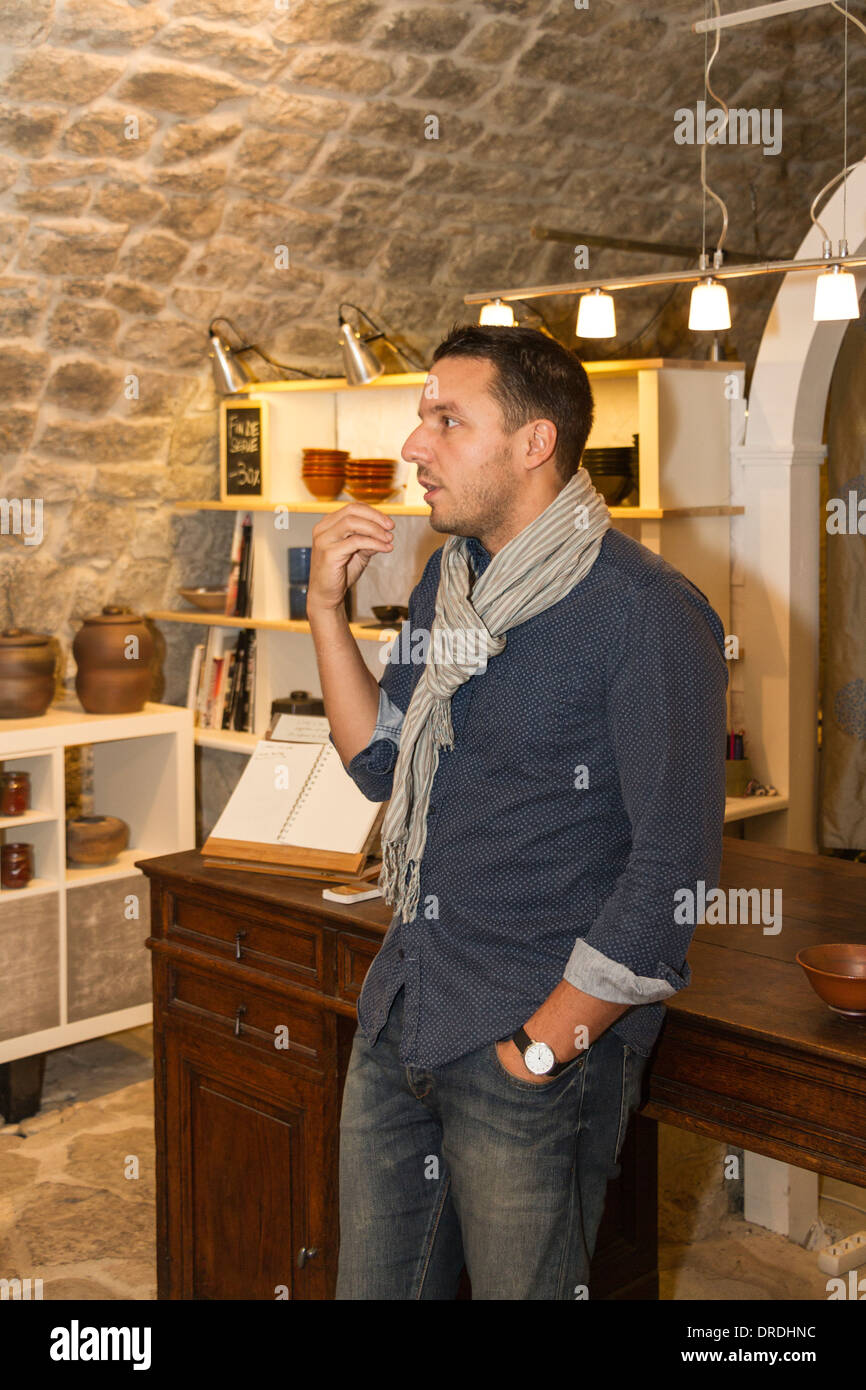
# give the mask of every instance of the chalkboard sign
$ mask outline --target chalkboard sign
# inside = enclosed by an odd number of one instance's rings
[[[221,500],[229,500],[234,497],[265,497],[267,493],[265,476],[267,457],[265,407],[262,402],[241,404],[223,401],[221,405]]]

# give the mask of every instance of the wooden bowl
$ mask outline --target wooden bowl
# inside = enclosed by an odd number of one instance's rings
[[[199,588],[183,588],[178,591],[183,598],[200,610],[217,613],[224,613],[227,594],[227,589],[201,587]]]
[[[127,847],[129,839],[129,825],[121,819],[113,816],[81,816],[67,821],[66,830],[67,858],[69,863],[83,865],[104,865],[112,862],[122,850]]]
[[[796,957],[815,991],[831,1010],[846,1017],[866,1020],[866,946],[854,943],[835,943],[810,946],[798,952]]]

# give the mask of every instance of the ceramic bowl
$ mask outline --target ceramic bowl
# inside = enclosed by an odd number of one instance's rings
[[[305,485],[312,495],[320,500],[335,500],[343,489],[343,479],[341,475],[335,478],[316,476],[304,477]]]
[[[830,1009],[846,1017],[866,1020],[866,946],[854,943],[836,943],[810,946],[797,953],[796,960],[804,970],[814,990]]]
[[[178,591],[182,597],[197,608],[206,612],[224,613],[227,594],[227,590],[207,587],[183,588]]]

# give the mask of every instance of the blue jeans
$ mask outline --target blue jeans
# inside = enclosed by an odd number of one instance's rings
[[[398,1052],[402,1029],[403,991],[401,987],[374,1047],[357,1029],[345,1082],[340,1129],[340,1249],[337,1300],[453,1300],[465,1261],[474,1300],[570,1300],[587,1296],[589,1268],[602,1215],[608,1180],[620,1175],[619,1158],[630,1116],[639,1103],[645,1059],[609,1029],[551,1081],[539,1083],[514,1077],[500,1064],[494,1042],[433,1070],[400,1063]]]

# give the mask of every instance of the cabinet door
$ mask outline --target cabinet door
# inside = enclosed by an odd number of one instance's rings
[[[158,1181],[160,1297],[224,1300],[326,1299],[325,1270],[334,1254],[324,1247],[331,1234],[323,1228],[324,1190],[327,1185],[321,1162],[324,1104],[322,1086],[245,1056],[207,1030],[167,1022],[161,1044],[163,1059],[157,1097],[157,1126],[162,1135]]]

